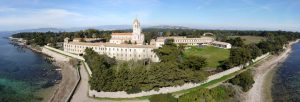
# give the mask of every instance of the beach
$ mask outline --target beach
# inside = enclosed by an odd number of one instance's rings
[[[290,42],[287,48],[281,54],[277,55],[273,55],[266,59],[253,70],[255,70],[254,79],[255,83],[254,83],[252,88],[246,93],[245,100],[243,101],[248,102],[267,102],[272,101],[270,96],[271,94],[271,83],[272,77],[275,72],[277,66],[286,59],[291,51],[291,45],[298,42],[300,40],[296,40],[298,41]]]

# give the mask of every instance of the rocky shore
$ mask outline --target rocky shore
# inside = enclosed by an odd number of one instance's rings
[[[60,71],[62,78],[57,85],[55,85],[48,89],[44,89],[48,92],[43,92],[45,99],[44,101],[49,102],[62,102],[66,101],[69,97],[71,93],[79,78],[79,77],[76,70],[72,64],[70,62],[70,58],[69,58],[65,56],[54,52],[49,50],[42,47],[27,45],[25,44],[24,40],[16,38],[8,38],[12,41],[11,43],[17,46],[21,46],[30,49],[35,52],[43,54],[49,57],[51,57],[51,60],[53,60],[53,64],[59,68],[55,70]]]

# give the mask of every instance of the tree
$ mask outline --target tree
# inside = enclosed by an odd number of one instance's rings
[[[207,66],[206,58],[197,56],[190,56],[188,57],[187,57],[183,64],[185,68],[190,68],[194,70],[199,70],[204,67]]]
[[[255,44],[248,44],[250,45],[245,45],[245,49],[249,50],[251,54],[251,58],[249,59],[255,59],[257,57],[261,56],[262,54],[261,48],[260,50]]]
[[[242,89],[245,93],[246,92],[251,89],[252,86],[255,82],[253,78],[253,76],[250,70],[246,71],[238,75],[232,79],[228,81],[234,85],[240,85],[238,86],[242,87]]]
[[[234,66],[243,65],[241,64],[246,64],[246,63],[251,61],[251,55],[250,51],[244,48],[232,48],[230,51],[229,63],[230,63]]]
[[[237,37],[235,38],[231,38],[226,41],[227,42],[231,44],[232,46],[237,47],[242,47],[244,44],[243,39],[239,38],[241,37]]]
[[[167,41],[166,44],[161,47],[157,49],[152,50],[157,54],[161,61],[161,62],[174,61],[179,61],[179,60],[182,55],[181,55],[182,53],[177,46],[177,45],[170,41]]]

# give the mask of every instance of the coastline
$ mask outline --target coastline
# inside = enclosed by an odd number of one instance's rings
[[[279,63],[276,67],[271,69],[266,75],[264,79],[263,88],[263,100],[266,102],[273,102],[272,96],[271,92],[273,91],[271,90],[273,85],[272,81],[275,75],[279,68],[280,64]]]
[[[272,82],[271,78],[272,79],[277,69],[279,64],[285,60],[289,55],[292,50],[291,44],[292,45],[298,42],[299,42],[299,38],[298,40],[290,42],[289,43],[287,47],[284,51],[285,52],[280,53],[280,55],[273,55],[261,64],[254,69],[255,71],[254,79],[255,81],[252,88],[246,93],[245,102],[263,102],[272,101],[271,92]]]
[[[60,71],[62,76],[62,79],[55,90],[50,99],[49,102],[61,102],[66,101],[69,97],[70,93],[72,93],[73,88],[76,84],[79,78],[79,77],[76,70],[73,65],[69,62],[70,60],[71,59],[67,57],[56,53],[45,48],[44,49],[43,47],[41,52],[46,55],[53,57],[53,59],[55,62],[53,64],[60,67]]]
[[[48,59],[52,59],[53,57],[46,54],[42,52],[41,47],[37,46],[27,45],[23,42],[18,41],[19,38],[14,38],[11,37],[7,38],[11,41],[10,43],[14,45],[16,45],[29,50],[33,52],[34,53],[42,55],[43,58]],[[55,83],[57,84],[52,84],[54,85],[46,88],[42,88],[38,90],[35,92],[34,93],[36,96],[41,97],[42,97],[42,100],[39,101],[44,102],[49,102],[49,101],[53,96],[58,88],[60,83]],[[55,66],[59,69],[62,67],[60,66],[54,62],[50,63]],[[61,76],[62,74],[63,73],[59,72],[60,74]],[[62,80],[58,80],[56,81],[60,81]],[[55,69],[56,70],[58,71],[59,70]]]
[[[53,59],[54,62],[52,62],[53,65],[58,67],[57,71],[59,71],[59,72],[62,77],[58,84],[54,84],[53,86],[43,89],[40,90],[36,92],[37,95],[43,97],[43,101],[41,102],[61,102],[66,101],[66,100],[69,96],[70,92],[71,93],[73,86],[75,86],[78,79],[76,70],[73,65],[68,61],[70,60],[69,58],[45,49],[45,48],[37,46],[38,47],[34,47],[31,45],[26,45],[21,42],[14,41],[14,43],[19,44],[17,45],[22,46],[29,49],[35,53],[41,54],[47,58],[49,58]]]

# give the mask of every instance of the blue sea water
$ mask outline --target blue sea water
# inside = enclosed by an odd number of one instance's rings
[[[38,92],[43,89],[47,88],[54,85],[55,81],[61,78],[60,74],[53,69],[57,68],[49,62],[50,61],[45,60],[45,56],[34,52],[29,49],[23,47],[12,45],[9,40],[4,38],[0,34],[0,102],[30,102],[41,101],[45,98],[43,96],[36,94]]]
[[[300,43],[299,43],[292,45],[292,52],[288,57],[279,67],[279,68],[274,76],[273,80],[272,93],[272,97],[274,102],[300,102]]]

